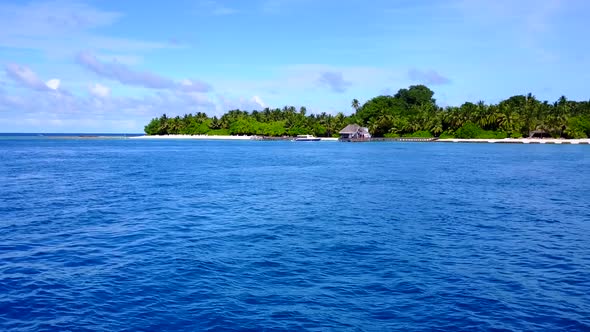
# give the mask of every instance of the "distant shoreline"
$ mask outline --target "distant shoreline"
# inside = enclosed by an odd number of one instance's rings
[[[91,133],[87,134],[83,133],[77,134],[36,134],[20,133],[16,134],[4,133],[0,135],[0,140],[13,139],[41,139],[64,140],[123,140],[127,139],[138,140],[193,140],[226,141],[293,141],[295,137],[283,136],[276,137],[272,136],[242,135],[184,135],[180,134],[170,135],[151,135],[129,134],[97,134]],[[467,139],[451,138],[439,139],[435,138],[401,137],[394,138],[386,137],[375,137],[370,140],[358,142],[362,143],[369,142],[373,143],[386,142],[393,143],[397,142],[434,143],[447,143],[510,144],[575,145],[590,145],[590,138],[576,139],[552,138],[515,138],[493,139]],[[338,142],[339,138],[329,137],[319,137],[322,142]]]
[[[284,140],[286,141],[295,139],[292,137],[271,137],[248,135],[239,136],[235,135],[183,135],[180,134],[176,135],[146,135],[142,136],[128,137],[130,139],[151,139],[160,140],[164,139],[195,140]],[[320,140],[323,141],[338,141],[338,138],[326,137],[321,137]]]
[[[129,139],[182,139],[203,140],[254,140],[253,136],[240,136],[218,135],[183,135],[180,134],[176,135],[146,135],[133,137],[129,137]]]
[[[436,143],[484,143],[507,144],[586,144],[590,145],[590,138],[577,139],[549,138],[511,138],[497,139],[475,138],[464,139],[462,138],[447,138],[443,139],[434,139],[423,142]],[[259,140],[279,141],[280,140],[288,141],[294,139],[291,137],[274,137],[252,136],[245,135],[243,136],[219,135],[220,136],[212,135],[146,135],[142,136],[127,137],[129,139],[139,139],[158,140],[175,139],[198,140],[219,140],[236,141]],[[417,140],[410,138],[381,138],[375,139],[375,142],[411,142]],[[339,139],[332,137],[321,137],[321,141],[337,142]]]
[[[484,143],[507,144],[559,144],[590,144],[590,139],[564,139],[542,138],[508,138],[504,139],[439,139],[434,142],[449,143]]]
[[[571,144],[575,145],[582,144],[590,145],[590,139],[564,139],[542,138],[521,138],[491,139],[461,139],[452,138],[448,139],[434,139],[423,142],[438,143],[483,143],[506,144]],[[141,136],[128,137],[128,139],[132,139],[165,140],[169,139],[186,140],[272,140],[291,140],[294,138],[288,137],[274,137],[252,136],[212,135],[145,135]],[[377,138],[374,142],[410,142],[415,140],[408,138]],[[339,139],[330,137],[322,137],[321,141],[330,141],[335,142]]]

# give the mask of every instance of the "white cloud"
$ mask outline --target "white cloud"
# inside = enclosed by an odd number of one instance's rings
[[[185,79],[180,82],[175,81],[171,79],[151,72],[135,70],[122,64],[114,62],[101,62],[93,53],[87,52],[80,52],[77,57],[77,62],[85,68],[103,77],[115,80],[127,85],[143,87],[153,89],[160,89],[177,90],[189,92],[208,92],[211,88],[209,85],[203,82]]]
[[[258,96],[254,96],[250,98],[240,97],[230,97],[222,95],[218,95],[219,102],[218,107],[217,113],[220,114],[224,113],[230,110],[238,109],[248,111],[258,110],[259,111],[267,107],[266,103]]]
[[[255,103],[259,105],[262,109],[263,108],[267,107],[266,103],[258,96],[253,96],[251,100]]]
[[[110,88],[105,86],[98,83],[96,83],[88,88],[91,94],[97,97],[101,98],[105,98],[109,96],[111,91]]]
[[[48,88],[52,90],[57,90],[59,88],[60,84],[60,80],[58,79],[50,79],[45,83]]]
[[[23,65],[20,65],[12,63],[5,66],[5,71],[8,77],[12,78],[15,81],[31,89],[42,91],[47,91],[53,88],[50,86],[55,86],[57,80],[57,86],[59,86],[59,80],[54,79],[47,82],[47,84],[38,78],[37,74],[28,67]]]
[[[109,26],[118,21],[123,15],[118,12],[98,9],[90,5],[74,1],[33,1],[22,4],[11,4],[4,2],[0,3],[0,47],[40,51],[52,57],[69,57],[79,50],[80,45],[90,45],[97,50],[113,52],[126,52],[166,48],[176,48],[180,47],[164,42],[158,42],[103,36],[96,32],[97,28]]]
[[[56,93],[47,93],[46,91],[30,90],[23,97],[10,94],[5,91],[0,91],[0,132],[9,131],[36,132],[36,131],[53,132],[142,132],[144,127],[151,119],[164,113],[178,115],[189,113],[204,112],[213,116],[217,107],[207,99],[205,95],[199,96],[181,92],[159,91],[150,95],[139,97],[117,97],[110,95],[107,99],[99,96],[105,96],[109,88],[99,84],[94,84],[89,88],[90,94],[85,96],[76,96],[72,94]],[[14,123],[18,123],[18,127],[14,127]]]

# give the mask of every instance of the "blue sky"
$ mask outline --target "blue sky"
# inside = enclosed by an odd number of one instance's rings
[[[0,9],[0,132],[140,132],[150,119],[163,113],[170,115],[201,112],[216,116],[234,107],[249,110],[289,105],[305,106],[312,112],[351,113],[350,102],[355,97],[362,102],[381,94],[391,94],[412,84],[426,84],[433,90],[439,105],[459,105],[465,101],[496,102],[513,95],[531,92],[540,99],[553,101],[562,95],[578,100],[590,100],[587,84],[590,79],[590,45],[586,42],[590,27],[587,21],[590,5],[587,0],[423,0],[323,1],[301,0],[209,0],[153,2],[143,1],[1,1]]]

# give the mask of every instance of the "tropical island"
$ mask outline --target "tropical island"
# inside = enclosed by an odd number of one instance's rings
[[[393,96],[383,95],[372,98],[362,105],[355,98],[351,104],[354,113],[347,116],[340,112],[335,115],[325,113],[308,115],[305,107],[286,106],[281,108],[248,111],[236,109],[228,111],[219,118],[215,116],[211,118],[204,113],[187,114],[183,116],[169,117],[165,114],[151,120],[144,130],[147,135],[255,135],[273,137],[292,136],[312,134],[318,137],[337,137],[340,130],[350,124],[359,124],[368,128],[370,133],[375,137],[395,138],[400,137],[430,138],[489,139],[520,138],[536,135],[543,137],[578,139],[590,137],[590,101],[571,101],[562,96],[556,102],[540,101],[531,94],[513,96],[496,104],[487,104],[482,101],[476,103],[466,102],[459,106],[439,107],[433,97],[435,92],[423,85],[414,85],[400,90]]]

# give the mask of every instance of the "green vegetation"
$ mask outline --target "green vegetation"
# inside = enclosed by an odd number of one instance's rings
[[[205,113],[190,114],[169,118],[165,114],[161,117],[153,119],[144,129],[148,135],[182,134],[234,135],[293,136],[301,134],[313,134],[319,137],[337,136],[338,132],[348,124],[355,123],[368,127],[374,137],[427,137],[456,138],[486,138],[527,137],[531,131],[540,131],[553,137],[576,138],[585,138],[590,136],[590,102],[569,101],[564,97],[553,103],[538,101],[532,94],[514,96],[495,104],[488,105],[481,101],[475,104],[469,101],[458,107],[439,107],[433,97],[435,93],[422,84],[399,90],[394,96],[376,96],[362,105],[355,98],[350,105],[354,110],[352,115],[346,116],[342,113],[334,115],[324,113],[307,115],[306,107],[302,107],[298,110],[292,106],[286,106],[281,109],[265,109],[261,111],[232,110],[219,117],[209,118]]]
[[[494,139],[500,139],[507,138],[507,134],[502,131],[498,131],[484,130],[477,125],[471,122],[467,122],[454,133],[454,138],[469,139],[475,138]]]
[[[425,130],[421,130],[413,133],[404,135],[404,137],[417,138],[431,138],[435,136],[429,131]]]
[[[319,137],[337,136],[338,132],[348,124],[352,123],[352,118],[340,113],[333,115],[324,113],[307,115],[306,107],[302,107],[298,110],[292,106],[287,106],[282,109],[272,109],[266,108],[261,111],[254,111],[250,112],[239,110],[231,110],[219,118],[215,117],[209,118],[205,113],[190,114],[169,118],[165,113],[162,117],[153,119],[144,129],[148,135],[184,134],[233,135],[244,135],[285,136],[294,136],[302,134],[313,134]]]

